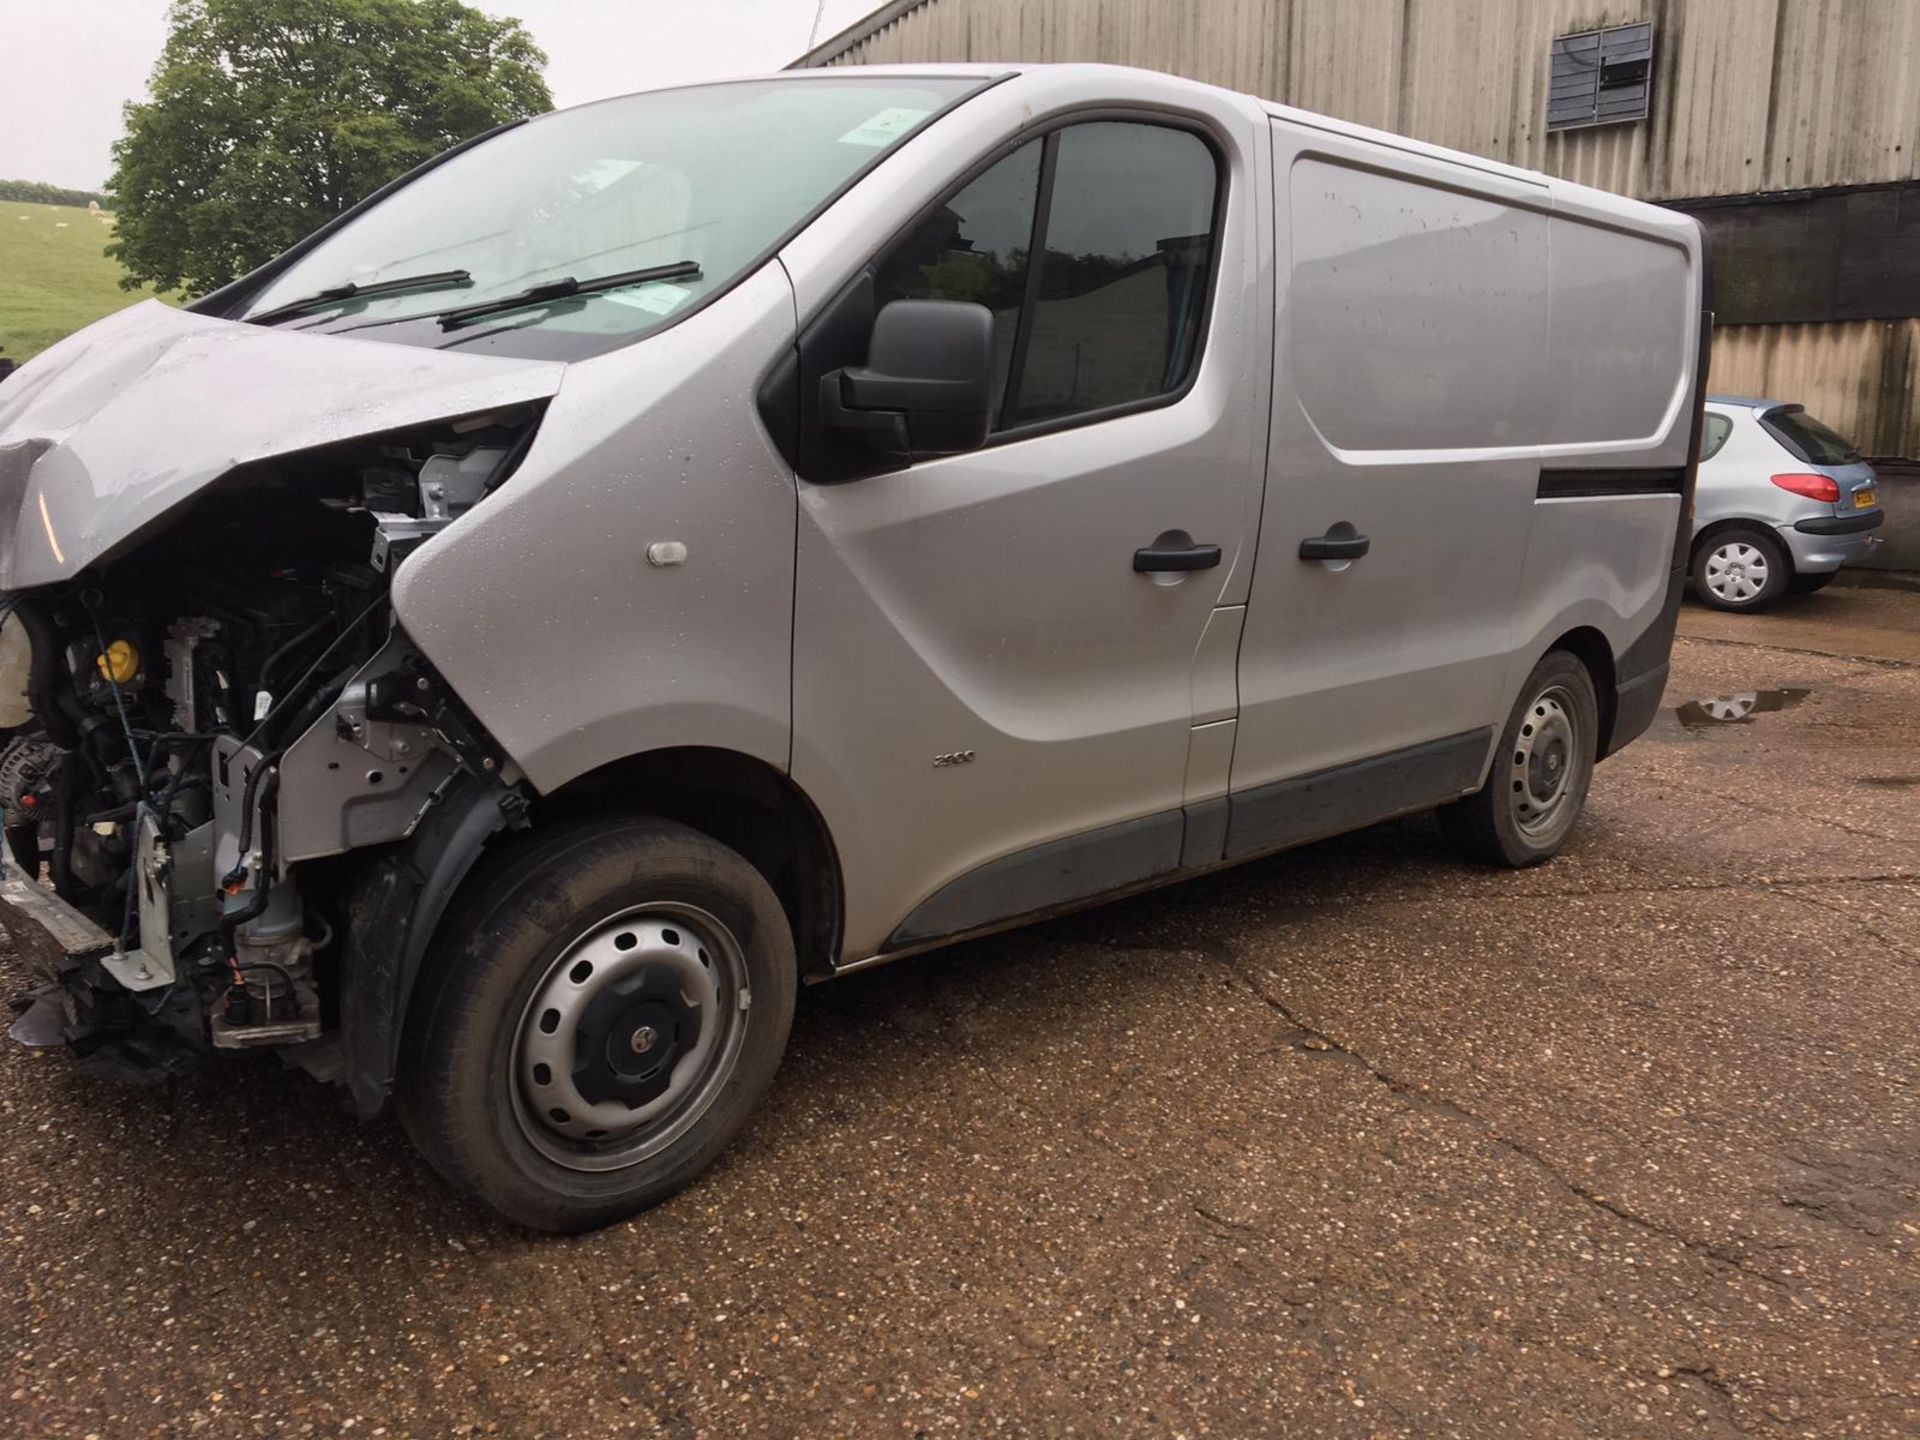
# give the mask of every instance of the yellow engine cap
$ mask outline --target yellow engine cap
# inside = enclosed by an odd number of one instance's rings
[[[127,640],[117,639],[109,643],[105,652],[96,657],[96,663],[102,675],[117,684],[126,684],[132,681],[139,671],[140,657],[136,648]]]

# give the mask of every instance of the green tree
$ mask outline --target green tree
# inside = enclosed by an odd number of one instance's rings
[[[170,34],[154,72],[151,99],[125,106],[126,133],[114,148],[116,167],[108,186],[119,221],[111,254],[127,269],[122,285],[203,295],[259,265],[398,175],[463,139],[553,106],[542,72],[547,59],[517,21],[493,19],[455,0],[173,0]]]

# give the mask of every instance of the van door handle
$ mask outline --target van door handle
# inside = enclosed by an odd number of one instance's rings
[[[1297,550],[1300,560],[1353,560],[1366,555],[1370,548],[1370,538],[1353,532],[1352,526],[1343,523],[1321,536],[1302,539]]]
[[[1186,572],[1212,568],[1221,564],[1222,552],[1220,545],[1192,543],[1182,533],[1178,539],[1187,543],[1174,542],[1169,536],[1162,536],[1152,545],[1135,550],[1132,569],[1137,572]]]

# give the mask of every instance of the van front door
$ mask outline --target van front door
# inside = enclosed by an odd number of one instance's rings
[[[1473,171],[1283,121],[1273,126],[1277,267],[1274,392],[1266,498],[1239,673],[1241,707],[1227,852],[1234,859],[1435,804],[1478,787],[1505,711],[1516,602],[1539,475],[1541,427],[1547,411],[1548,221],[1544,188],[1508,173]]]
[[[1246,404],[1248,377],[1265,372],[1264,331],[1237,300],[1259,281],[1255,216],[1231,180],[1245,163],[1202,126],[1105,118],[1056,128],[1001,155],[922,216],[802,334],[798,390],[803,411],[794,652],[794,777],[822,810],[839,846],[846,908],[844,956],[858,960],[1132,884],[1179,866],[1196,704],[1196,654],[1207,656],[1203,716],[1231,723],[1233,645],[1248,573],[1264,409]],[[977,301],[994,314],[997,354],[993,429],[985,449],[837,484],[809,472],[806,407],[821,371],[858,362],[874,310],[903,297]],[[1215,744],[1215,794],[1225,793],[1227,753]]]

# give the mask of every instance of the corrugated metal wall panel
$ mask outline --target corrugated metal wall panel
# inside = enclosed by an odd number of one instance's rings
[[[1920,134],[1920,3],[1904,0],[1781,0],[1781,63],[1773,95],[1768,161],[1761,188],[1769,190],[1914,178]]]
[[[1920,455],[1920,395],[1916,395],[1916,362],[1920,362],[1920,319],[1726,327],[1716,330],[1709,381],[1711,392],[1792,400],[1852,439],[1866,454],[1879,456]]]
[[[1398,128],[1406,13],[1405,0],[1293,0],[1285,95],[1278,98],[1306,109],[1386,129]]]
[[[1920,178],[1920,0],[1188,0],[928,0],[838,54],[841,63],[941,60],[1099,60],[1171,71],[1645,198],[1689,198]],[[1648,122],[1547,135],[1545,128],[1549,46],[1555,35],[1648,21],[1655,25],[1654,105]]]

